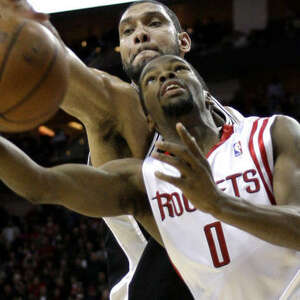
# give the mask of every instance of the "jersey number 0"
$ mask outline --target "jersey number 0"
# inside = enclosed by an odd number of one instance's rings
[[[218,268],[226,265],[230,263],[230,259],[223,231],[221,222],[215,222],[210,224],[209,224],[204,227],[204,230],[209,247],[213,263],[216,268]],[[219,251],[218,251],[216,246],[219,246]]]

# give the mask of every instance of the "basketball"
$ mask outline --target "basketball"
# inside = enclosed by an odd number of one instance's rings
[[[0,15],[0,132],[17,132],[29,130],[46,121],[54,115],[62,101],[67,88],[67,66],[65,61],[64,50],[52,33],[42,25],[26,19],[17,19],[11,16],[6,16]]]

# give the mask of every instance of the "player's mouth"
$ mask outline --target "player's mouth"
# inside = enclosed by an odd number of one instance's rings
[[[184,86],[180,81],[172,79],[165,82],[161,87],[160,92],[160,96],[163,97],[168,97],[176,95],[184,92],[185,91],[185,87]]]
[[[157,55],[159,52],[158,48],[154,47],[150,47],[150,46],[148,47],[143,47],[137,51],[137,53],[133,56],[131,61],[133,62],[137,57],[141,56],[141,57]]]

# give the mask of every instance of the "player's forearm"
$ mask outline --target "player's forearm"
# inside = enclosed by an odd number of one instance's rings
[[[122,179],[113,175],[108,171],[104,171],[78,164],[66,164],[50,168],[43,168],[30,159],[27,155],[6,139],[0,137],[0,179],[12,190],[26,199],[36,204],[55,204],[64,206],[79,213],[93,217],[110,216],[130,213],[131,205],[122,207],[119,200],[124,198],[122,191],[126,189],[126,182],[124,185]]]
[[[239,228],[255,236],[273,244],[294,249],[300,250],[300,208],[295,206],[262,206],[254,205],[247,201],[224,195],[220,200],[221,205],[214,215],[215,217],[224,222]]]
[[[69,71],[69,81],[68,83],[69,87],[63,101],[61,108],[67,112],[80,120],[85,124],[95,117],[99,118],[102,111],[104,112],[105,106],[105,89],[102,78],[101,72],[95,72],[94,69],[87,67],[72,51],[72,50],[67,47],[54,26],[53,26],[49,20],[41,22],[44,26],[50,30],[64,48],[66,52],[66,59],[68,63]]]
[[[114,111],[113,101],[114,97],[113,91],[110,91],[110,76],[108,79],[106,73],[87,67],[69,48],[66,57],[69,69],[69,76],[68,89],[63,101],[61,108],[68,113],[76,117],[86,125],[92,122],[95,124],[103,119],[107,120],[108,116],[112,115]]]
[[[0,136],[0,178],[8,187],[21,196],[33,202],[35,201],[39,201],[42,196],[46,194],[48,190],[47,186],[47,182],[44,178],[44,171],[45,169],[39,166],[35,163],[23,152],[10,142]]]

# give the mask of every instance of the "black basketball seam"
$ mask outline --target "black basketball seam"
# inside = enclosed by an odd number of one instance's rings
[[[19,25],[19,26],[15,32],[8,46],[5,54],[3,60],[3,62],[0,69],[0,81],[1,81],[6,65],[8,61],[9,56],[11,52],[11,50],[16,42],[22,30],[27,22],[26,21]]]
[[[46,70],[43,75],[39,81],[26,96],[23,97],[20,101],[9,108],[5,111],[1,113],[0,112],[0,117],[8,121],[15,122],[15,121],[7,119],[4,115],[15,109],[21,105],[27,102],[32,96],[40,87],[47,78],[56,60],[58,53],[58,49],[56,46],[55,51],[55,52]]]
[[[24,124],[39,120],[40,119],[43,117],[45,117],[55,112],[48,112],[43,114],[42,114],[34,118],[22,120],[18,121],[19,120],[14,120],[10,119],[5,116],[1,114],[0,113],[0,118],[6,121],[7,122],[15,124]]]

